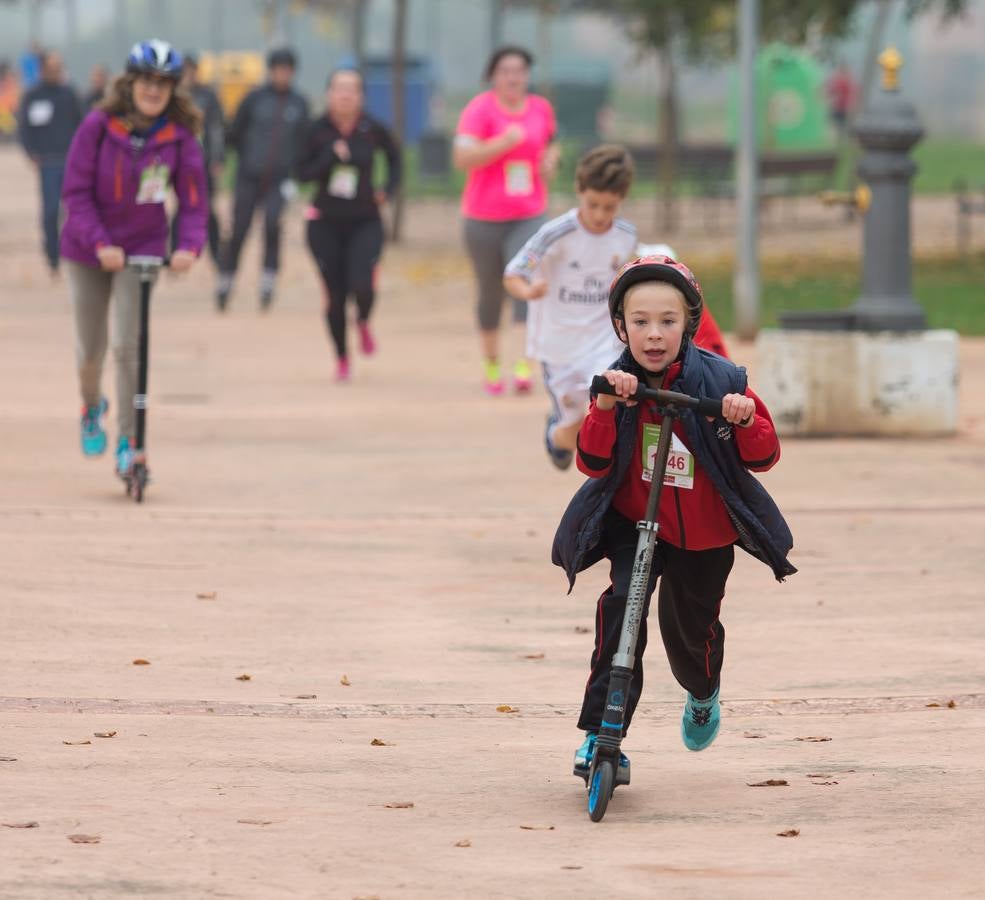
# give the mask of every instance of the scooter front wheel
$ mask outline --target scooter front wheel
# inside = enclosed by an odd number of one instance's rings
[[[594,822],[601,821],[605,814],[609,800],[614,790],[615,772],[612,762],[608,760],[603,760],[596,765],[590,777],[588,788],[588,810],[590,818]]]
[[[148,479],[148,475],[146,465],[142,463],[135,463],[132,470],[129,483],[130,487],[130,492],[135,502],[142,503],[144,492]]]

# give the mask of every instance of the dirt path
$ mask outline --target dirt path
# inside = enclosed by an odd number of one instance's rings
[[[430,224],[388,256],[382,284],[378,359],[355,359],[355,383],[338,389],[318,313],[319,292],[293,220],[282,289],[272,315],[258,316],[253,282],[245,277],[227,318],[213,315],[206,266],[185,280],[165,280],[155,297],[149,442],[155,481],[143,508],[126,502],[106,460],[86,461],[78,454],[71,326],[64,285],[50,285],[38,268],[31,175],[10,155],[0,155],[0,241],[6,273],[0,308],[0,411],[5,427],[0,462],[0,758],[0,822],[39,822],[34,829],[0,827],[0,898],[227,897],[451,898],[470,897],[912,897],[981,895],[985,789],[985,632],[981,624],[985,503],[985,341],[963,343],[961,434],[947,441],[790,441],[768,483],[792,522],[799,574],[782,586],[749,558],[738,559],[723,613],[728,632],[722,736],[707,753],[687,754],[676,731],[681,699],[657,644],[651,646],[644,703],[629,743],[635,783],[616,794],[604,824],[592,826],[569,766],[578,738],[573,718],[587,670],[594,602],[606,579],[598,567],[580,579],[571,597],[548,555],[556,519],[579,479],[550,469],[541,446],[545,397],[486,399],[477,388],[468,281],[457,258],[454,222],[440,245]],[[101,836],[99,845],[70,843],[78,833]],[[755,374],[755,353],[739,344],[739,354]],[[748,787],[771,777],[787,786]]]

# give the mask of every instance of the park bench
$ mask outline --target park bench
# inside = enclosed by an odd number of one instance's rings
[[[966,255],[970,248],[972,235],[971,230],[973,216],[985,214],[985,187],[981,187],[981,195],[979,199],[964,180],[958,179],[954,184],[957,218],[957,243],[959,255]]]
[[[682,144],[678,149],[676,159],[676,178],[692,186],[702,208],[706,228],[717,229],[722,203],[733,201],[735,194],[734,171],[734,148],[724,144]],[[839,160],[833,151],[816,151],[804,153],[761,153],[759,162],[760,198],[763,205],[776,198],[793,198],[813,194],[831,185]],[[660,175],[661,149],[654,145],[631,145],[629,148],[640,176],[656,178]],[[796,216],[796,204],[788,204],[788,213],[793,220]]]

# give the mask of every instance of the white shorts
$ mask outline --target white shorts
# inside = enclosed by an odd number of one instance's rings
[[[592,378],[607,368],[614,361],[610,357],[603,362],[590,360],[561,366],[542,363],[544,385],[552,401],[553,412],[557,425],[566,427],[580,423],[586,414],[589,406],[589,390]]]

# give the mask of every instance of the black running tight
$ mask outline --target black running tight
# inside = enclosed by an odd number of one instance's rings
[[[347,357],[346,332],[346,304],[350,293],[355,297],[359,322],[368,322],[375,299],[374,274],[383,247],[383,227],[379,218],[352,221],[325,219],[309,221],[307,231],[308,244],[323,280],[327,294],[326,315],[327,326],[339,357]]]

